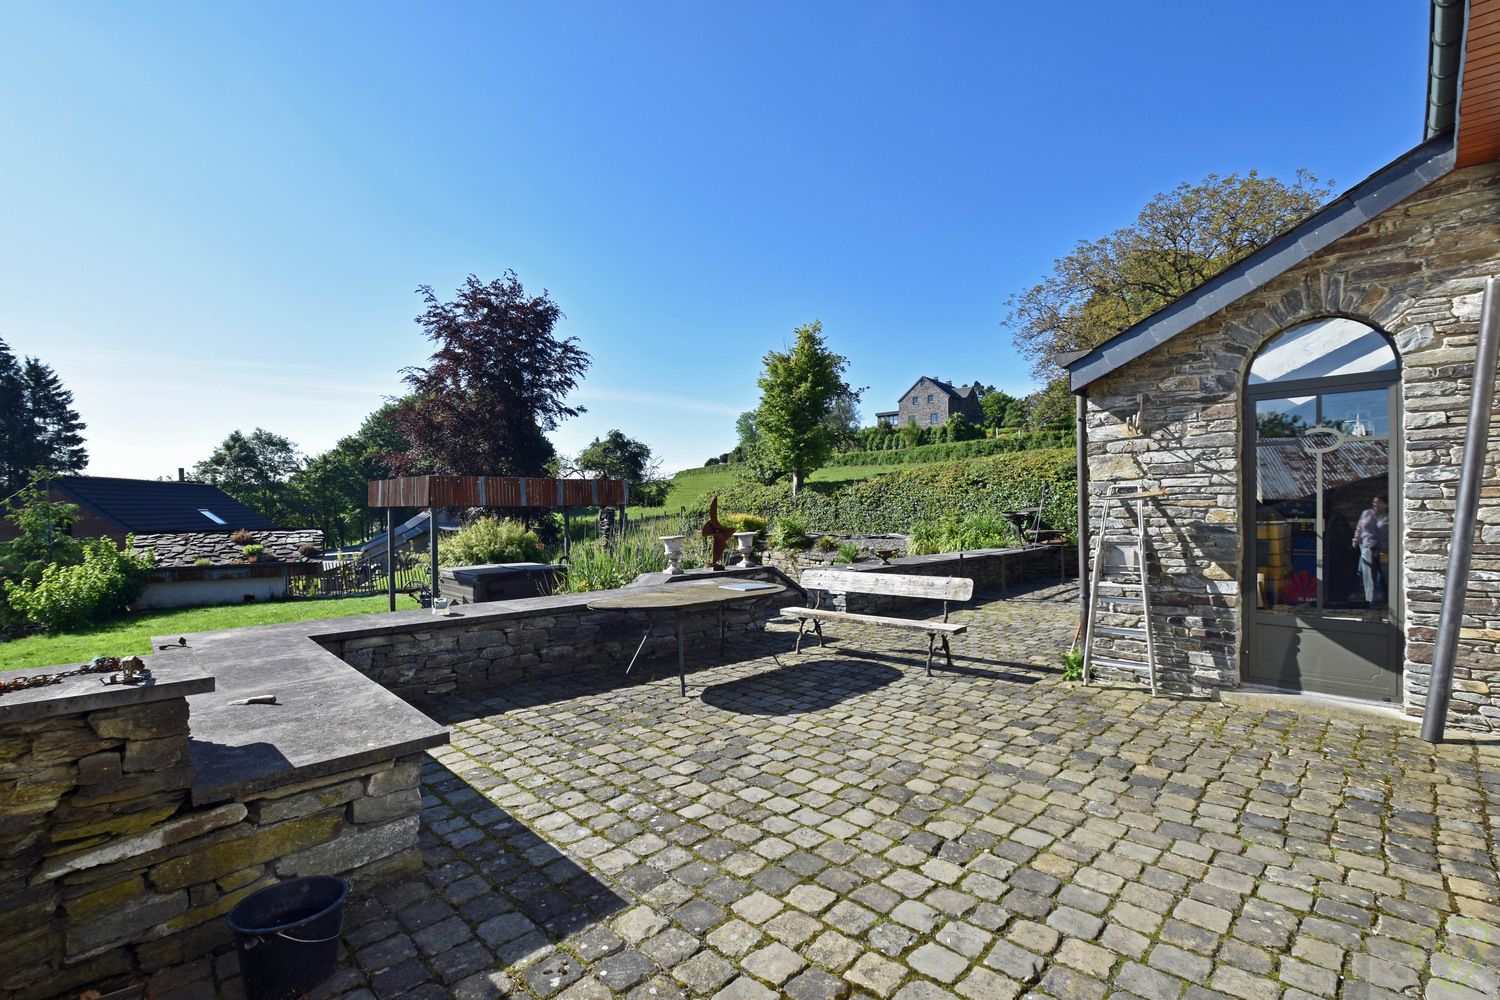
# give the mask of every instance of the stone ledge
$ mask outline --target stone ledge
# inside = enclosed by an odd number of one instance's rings
[[[56,684],[10,692],[0,696],[0,724],[20,723],[90,711],[162,701],[213,691],[216,678],[194,664],[165,659],[161,656],[143,657],[153,676],[150,680],[138,685],[110,685],[103,683],[108,674],[88,674],[67,678]],[[75,668],[76,664],[54,667],[30,668],[4,672],[5,679],[56,673]]]

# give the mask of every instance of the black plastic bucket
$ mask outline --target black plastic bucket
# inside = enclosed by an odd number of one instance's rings
[[[294,879],[257,891],[236,904],[228,914],[228,923],[234,934],[247,1000],[295,1000],[327,979],[335,970],[344,903],[349,891],[349,883],[340,877],[313,876]]]

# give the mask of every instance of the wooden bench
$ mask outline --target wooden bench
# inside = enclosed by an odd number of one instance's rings
[[[927,634],[929,641],[926,670],[930,677],[936,643],[940,640],[949,668],[953,666],[949,637],[967,632],[967,625],[948,622],[948,602],[967,601],[973,596],[973,579],[962,578],[821,569],[808,569],[801,574],[801,585],[804,590],[816,594],[862,594],[943,601],[943,617],[941,622],[848,612],[818,607],[822,599],[815,595],[813,607],[782,608],[782,614],[800,620],[795,649],[798,653],[807,627],[810,622],[822,647],[824,641],[821,624],[825,621],[840,621]]]

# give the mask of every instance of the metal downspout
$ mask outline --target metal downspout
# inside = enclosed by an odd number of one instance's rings
[[[1424,138],[1428,139],[1451,130],[1455,127],[1458,113],[1459,87],[1463,60],[1464,34],[1467,0],[1432,0],[1430,14],[1430,41],[1427,107]]]
[[[1086,392],[1080,390],[1076,395],[1075,438],[1077,473],[1077,518],[1079,609],[1080,636],[1086,630],[1090,611],[1087,598],[1089,590],[1089,476],[1087,456],[1087,403]]]
[[[1472,545],[1487,448],[1498,353],[1500,349],[1500,298],[1496,289],[1496,278],[1490,277],[1485,285],[1467,433],[1459,480],[1444,591],[1434,647],[1427,699],[1422,722],[1421,738],[1432,744],[1443,741],[1472,554]]]

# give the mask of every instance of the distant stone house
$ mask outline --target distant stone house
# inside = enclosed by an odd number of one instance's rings
[[[78,505],[81,515],[70,533],[81,538],[107,537],[122,545],[130,537],[137,552],[152,552],[155,561],[145,593],[134,603],[137,608],[210,605],[286,597],[292,576],[316,573],[323,539],[321,530],[282,530],[261,514],[207,483],[86,476],[59,476],[48,481],[48,499]],[[259,544],[263,550],[252,562],[243,553],[244,544]],[[15,537],[15,527],[4,521],[0,528],[0,541]],[[231,536],[242,529],[252,536],[248,542],[232,540]]]
[[[1098,497],[1110,489],[1161,489],[1147,509],[1154,642],[1158,667],[1167,681],[1200,688],[1252,686],[1387,704],[1414,716],[1423,713],[1450,552],[1470,539],[1453,539],[1455,496],[1467,427],[1484,281],[1500,274],[1500,118],[1482,111],[1466,119],[1463,103],[1500,87],[1500,63],[1474,59],[1500,40],[1500,1],[1477,2],[1466,48],[1456,37],[1434,42],[1426,140],[1255,254],[1095,349],[1062,359],[1079,400],[1078,440],[1088,460],[1082,477],[1097,523]],[[1487,462],[1448,721],[1471,727],[1500,729],[1500,482]],[[1113,633],[1100,644],[1114,663],[1144,659],[1144,645],[1115,613],[1097,612]],[[1491,424],[1491,463],[1500,428]],[[1443,21],[1458,7],[1440,3]]]
[[[876,413],[877,421],[900,427],[912,424],[925,427],[943,425],[953,414],[962,414],[970,423],[978,424],[984,419],[976,385],[955,386],[948,382],[924,375],[901,396],[897,410]]]

